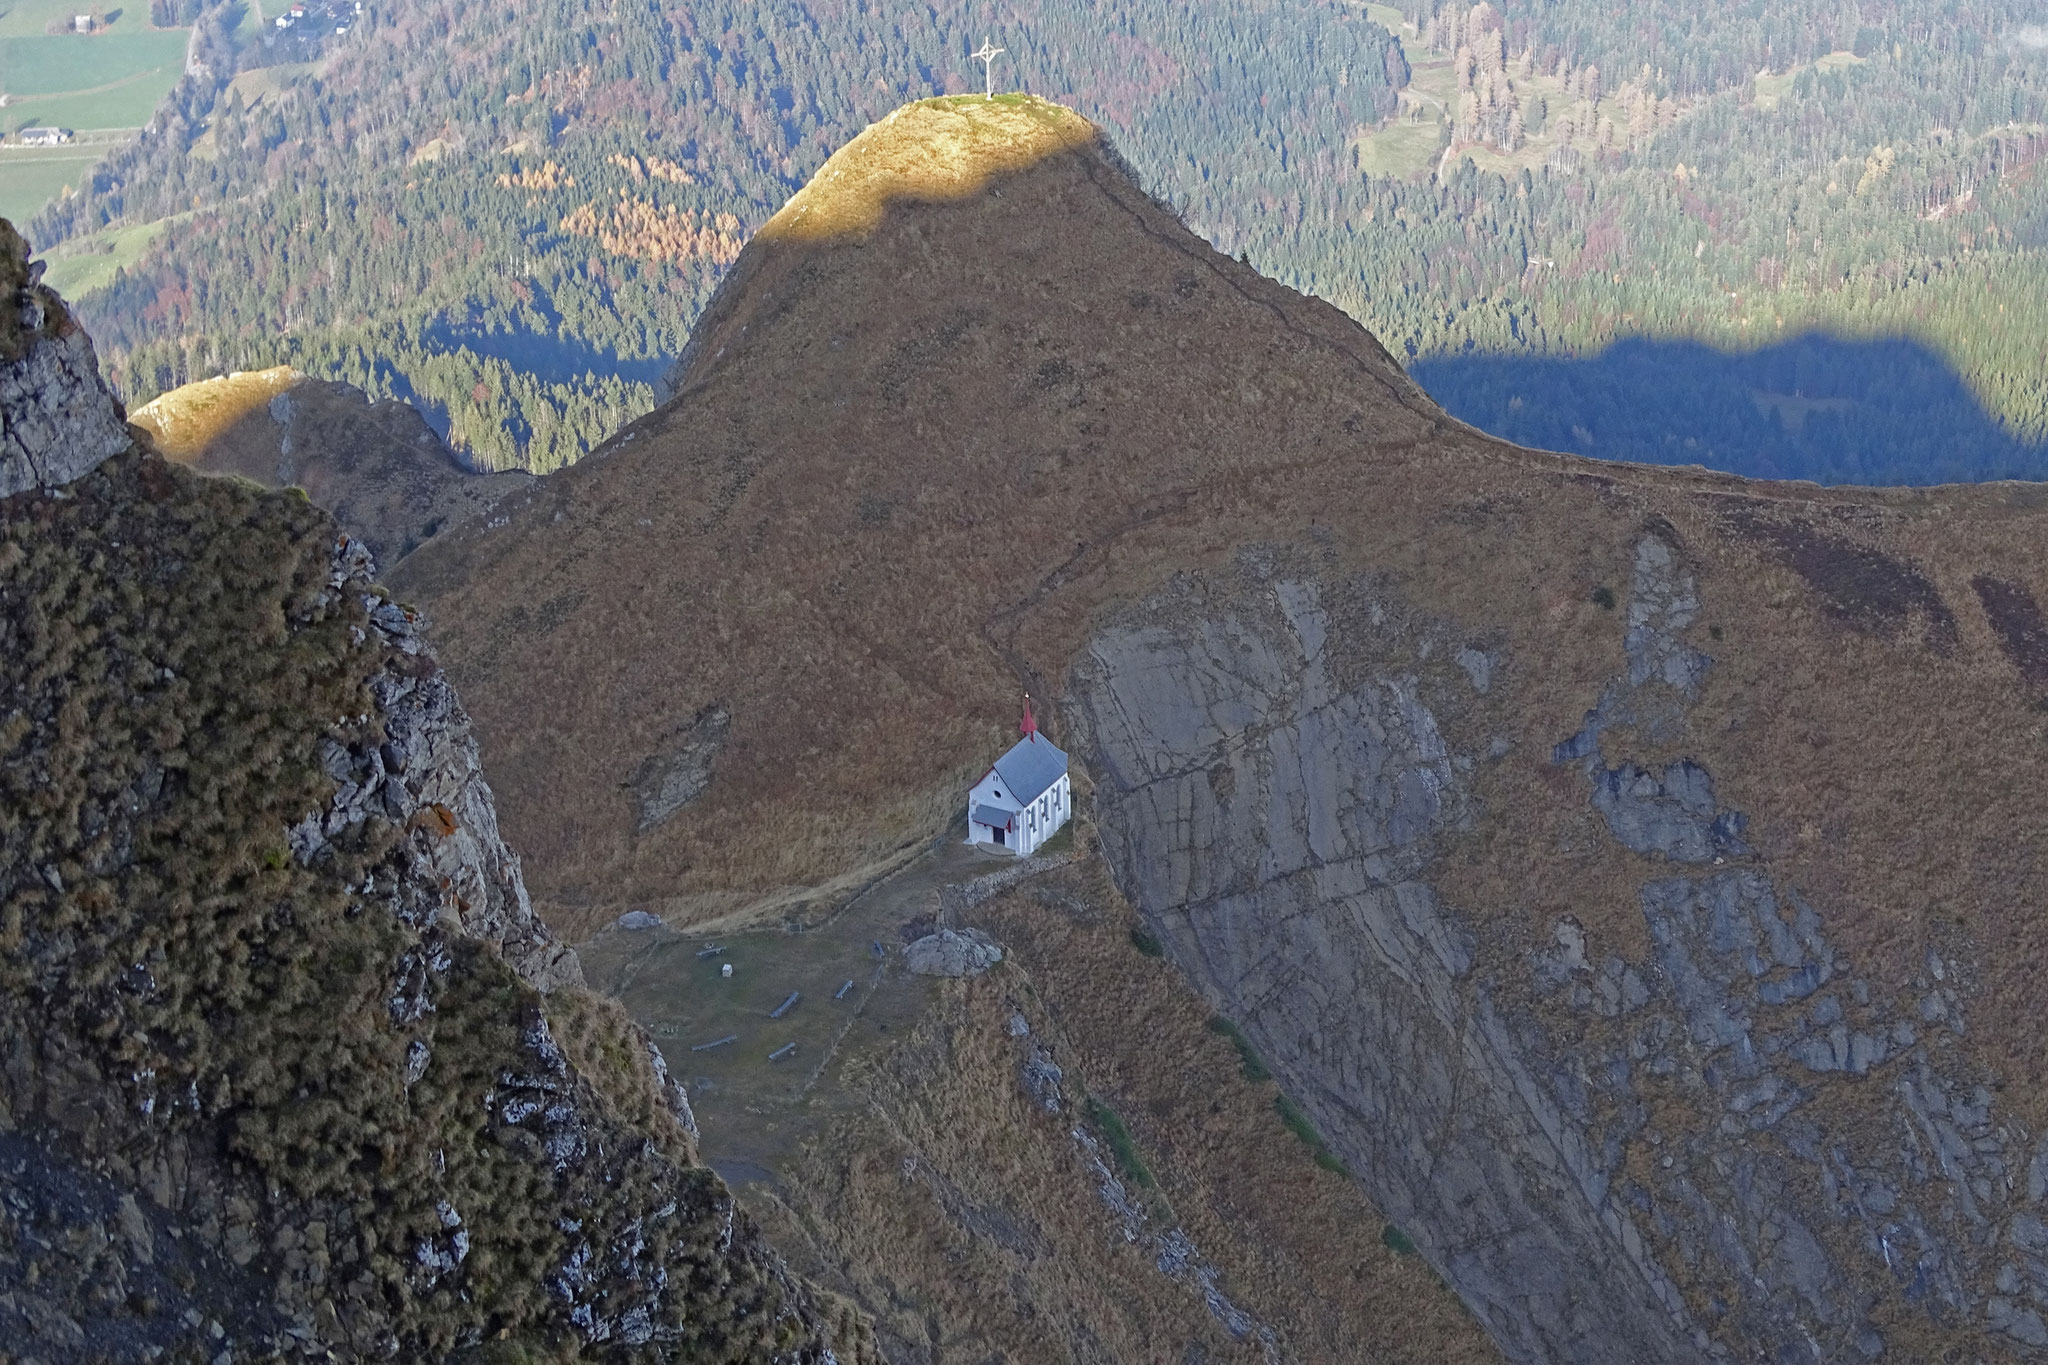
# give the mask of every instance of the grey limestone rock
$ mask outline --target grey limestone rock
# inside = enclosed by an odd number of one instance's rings
[[[0,498],[30,490],[57,490],[97,468],[102,461],[128,448],[132,442],[122,410],[101,381],[92,345],[83,330],[65,320],[55,329],[36,336],[17,359],[0,361]]]
[[[994,939],[979,929],[970,928],[958,930],[942,928],[912,942],[905,951],[906,966],[913,974],[942,977],[963,977],[981,974],[1003,960],[1003,951]]]
[[[2048,1324],[2039,1312],[2015,1303],[2011,1299],[2000,1296],[1989,1299],[1986,1308],[1986,1321],[1994,1329],[2025,1345],[2040,1348],[2048,1348]]]
[[[639,831],[644,832],[659,826],[703,793],[710,783],[714,765],[730,731],[731,713],[725,706],[715,704],[704,708],[674,730],[658,751],[643,760],[629,782],[640,803]]]
[[[1747,820],[1738,812],[1719,810],[1714,797],[1712,781],[1706,770],[1690,760],[1681,760],[1655,774],[1632,764],[1596,772],[1593,802],[1618,840],[1638,853],[1658,853],[1672,861],[1702,863],[1718,857],[1743,855],[1749,851],[1739,837]]]
[[[1741,817],[1720,805],[1707,767],[1687,759],[1653,770],[1602,760],[1603,732],[1626,723],[1680,747],[1710,661],[1684,639],[1702,609],[1692,578],[1666,540],[1646,535],[1637,552],[1620,669],[1552,760],[1584,773],[1588,806],[1617,845],[1664,858],[1636,888],[1650,949],[1641,961],[1601,954],[1574,917],[1562,916],[1535,949],[1481,942],[1434,888],[1438,844],[1467,821],[1472,798],[1433,708],[1471,705],[1464,683],[1436,695],[1417,682],[1425,633],[1441,640],[1455,625],[1418,622],[1405,640],[1370,595],[1253,570],[1234,582],[1187,577],[1101,626],[1070,675],[1072,723],[1094,779],[1098,838],[1119,886],[1213,1006],[1239,1023],[1287,1091],[1514,1361],[1606,1362],[1884,1358],[1879,1312],[1983,1323],[2030,1349],[2048,1306],[2047,1149],[1996,1118],[1992,1092],[1956,1070],[1912,1024],[1829,943],[1820,911],[1744,843]],[[1958,966],[1947,962],[1918,1012],[1960,1026]],[[1503,983],[1535,1003],[1509,1007]]]
[[[1020,1066],[1020,1081],[1027,1094],[1048,1114],[1057,1114],[1064,1106],[1062,1086],[1064,1072],[1043,1048],[1034,1044]]]
[[[1700,604],[1692,575],[1683,571],[1670,544],[1652,534],[1639,541],[1635,557],[1624,647],[1628,660],[1628,682],[1634,688],[1657,680],[1689,698],[1695,695],[1710,663],[1706,656],[1688,646],[1681,634],[1697,620]]]
[[[1417,1241],[1513,1360],[1702,1360],[1677,1291],[1656,1263],[1630,1209],[1612,1196],[1599,1149],[1536,1069],[1517,1029],[1472,977],[1473,939],[1425,880],[1436,838],[1465,820],[1463,780],[1419,686],[1397,667],[1349,677],[1331,642],[1339,632],[1314,584],[1284,580],[1209,602],[1195,589],[1099,634],[1073,674],[1074,708],[1095,779],[1099,837],[1120,884],[1215,1006],[1237,1021],[1348,1167],[1365,1175],[1380,1206]]]

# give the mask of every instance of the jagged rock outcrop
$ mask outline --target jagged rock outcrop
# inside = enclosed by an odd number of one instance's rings
[[[40,284],[42,264],[27,261],[27,247],[9,222],[0,218],[0,498],[28,490],[62,488],[131,443],[120,406],[102,384],[91,342],[54,293]]]
[[[1002,948],[982,930],[941,928],[910,943],[905,950],[905,965],[910,972],[918,975],[955,978],[977,975],[988,970],[1003,959]]]
[[[484,780],[467,716],[427,648],[419,613],[379,597],[367,605],[369,628],[395,652],[393,664],[371,682],[371,697],[382,719],[382,742],[353,748],[331,739],[320,744],[321,767],[340,785],[327,812],[312,812],[288,833],[288,843],[301,862],[311,862],[326,851],[328,838],[375,815],[428,835],[408,842],[412,865],[397,886],[412,902],[397,912],[403,920],[424,925],[444,917],[464,934],[492,945],[525,981],[543,992],[583,981],[574,951],[557,939],[532,911],[516,855],[505,846],[498,832],[492,793]],[[361,543],[345,537],[337,551],[337,571],[358,590],[374,573],[374,559]],[[432,888],[431,904],[420,900]]]

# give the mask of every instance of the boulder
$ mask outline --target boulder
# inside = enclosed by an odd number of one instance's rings
[[[906,951],[906,962],[911,972],[920,975],[946,977],[967,977],[981,974],[1003,959],[1003,950],[992,938],[981,930],[969,928],[962,930],[940,929],[911,943]]]

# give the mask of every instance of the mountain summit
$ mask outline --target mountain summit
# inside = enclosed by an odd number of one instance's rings
[[[430,608],[543,916],[575,938],[631,907],[686,923],[822,914],[944,832],[1027,691],[1074,762],[1076,846],[1100,861],[1155,943],[1231,1026],[1511,1359],[1916,1358],[2047,1345],[2048,1097],[2038,1037],[2048,925],[2039,914],[2048,501],[2035,486],[1849,491],[1598,462],[1513,448],[1447,418],[1351,319],[1210,250],[1076,116],[1032,100],[949,100],[909,106],[847,146],[743,252],[681,362],[673,400],[576,465],[427,544],[401,566],[398,587]]]

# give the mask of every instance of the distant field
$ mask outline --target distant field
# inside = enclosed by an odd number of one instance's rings
[[[1357,145],[1359,170],[1371,175],[1407,179],[1413,178],[1432,164],[1440,142],[1441,122],[1427,117],[1415,122],[1404,116],[1397,116],[1396,120],[1371,136],[1360,139]]]
[[[68,242],[43,257],[47,264],[45,282],[69,299],[75,300],[112,282],[118,270],[139,260],[149,245],[172,220],[161,220],[129,227],[110,228],[81,239]]]
[[[1433,165],[1439,148],[1441,124],[1455,108],[1455,81],[1450,60],[1431,53],[1417,41],[1415,31],[1398,10],[1380,3],[1362,6],[1368,16],[1398,38],[1411,68],[1411,84],[1403,91],[1400,111],[1380,128],[1353,142],[1359,169],[1370,175],[1406,179],[1420,176]]]
[[[46,203],[55,198],[67,187],[75,188],[103,149],[95,148],[80,152],[66,147],[47,151],[0,151],[0,216],[22,225]]]
[[[0,131],[12,133],[29,124],[76,129],[138,129],[147,123],[178,77],[180,67],[175,64],[166,70],[137,73],[117,85],[92,91],[40,96],[16,96],[0,114]]]
[[[46,33],[49,23],[66,22],[82,8],[77,0],[20,0],[0,8],[0,90],[10,97],[0,115],[0,133],[12,134],[29,125],[87,130],[136,129],[146,124],[182,73],[189,30],[158,30],[148,27],[146,5],[132,4],[103,12],[112,21],[97,34]],[[92,144],[42,150],[0,149],[0,212],[17,221],[25,220],[68,186],[75,187],[93,162],[111,147],[103,138]]]
[[[181,67],[188,36],[184,30],[144,31],[129,33],[111,32],[98,35],[69,35],[0,38],[0,83],[10,95],[27,96],[82,93],[123,85],[139,74],[169,69],[173,84]]]
[[[44,35],[52,22],[68,24],[72,17],[83,10],[90,12],[91,3],[81,6],[77,0],[15,0],[11,3],[0,4],[0,38]],[[113,32],[122,33],[148,28],[147,2],[139,4],[128,4],[102,13],[116,15],[109,27]]]
[[[1798,76],[1809,67],[1803,63],[1777,75],[1759,76],[1755,81],[1755,103],[1759,109],[1772,110],[1789,90]],[[1824,56],[1810,64],[1812,68],[1823,71],[1831,71],[1853,66],[1867,60],[1847,51],[1835,51]]]

